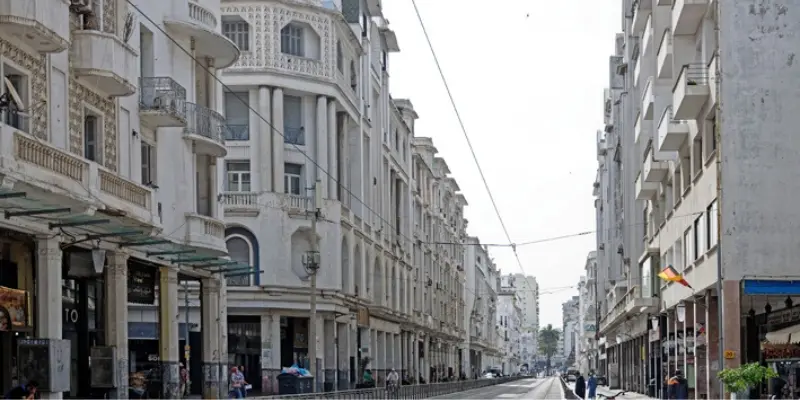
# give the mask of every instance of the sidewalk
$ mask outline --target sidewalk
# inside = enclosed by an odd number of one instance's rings
[[[617,396],[616,399],[626,400],[641,399],[652,399],[644,394],[633,392],[627,392],[623,395]],[[597,394],[600,395],[607,396],[614,395],[622,391],[618,389],[611,389],[607,386],[597,386]],[[574,381],[567,384],[570,388],[570,389],[574,390]]]

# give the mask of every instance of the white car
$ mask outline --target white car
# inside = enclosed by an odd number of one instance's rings
[[[575,382],[576,380],[576,376],[572,374],[568,374],[566,377],[566,381],[569,382]]]

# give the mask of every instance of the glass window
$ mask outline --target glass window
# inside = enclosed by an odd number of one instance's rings
[[[301,184],[302,180],[302,165],[297,164],[287,163],[284,167],[284,188],[285,192],[294,195],[300,195],[303,193]]]
[[[290,24],[281,29],[281,52],[287,54],[294,55],[300,57],[304,57],[303,34],[303,28],[296,25]]]
[[[92,113],[86,109],[84,119],[84,157],[89,160],[100,162],[100,131],[101,127],[100,120],[97,115],[92,114]]]
[[[706,235],[707,249],[710,249],[717,245],[719,237],[718,226],[718,219],[717,200],[713,200],[710,204],[707,209],[706,216],[707,226]]]
[[[238,161],[227,161],[225,165],[226,167],[226,176],[227,180],[226,187],[228,192],[247,192],[251,191],[251,181],[250,164],[249,160],[240,160]]]
[[[252,266],[252,247],[249,241],[239,236],[233,236],[226,241],[227,248],[231,260],[235,261],[245,266]],[[227,278],[227,284],[230,286],[251,286],[251,274],[235,276]]]
[[[222,26],[222,33],[235,44],[242,51],[249,51],[249,25],[247,22],[240,20],[234,21],[223,21]]]
[[[156,179],[155,168],[155,154],[153,146],[146,142],[142,141],[141,144],[141,183],[145,185],[153,185]]]

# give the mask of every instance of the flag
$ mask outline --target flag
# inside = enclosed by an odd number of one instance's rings
[[[682,275],[680,274],[671,266],[668,266],[658,274],[658,277],[665,281],[672,282],[676,282],[688,288],[692,288],[690,284],[686,281]]]

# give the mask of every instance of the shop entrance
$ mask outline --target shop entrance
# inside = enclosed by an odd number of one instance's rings
[[[261,349],[261,328],[259,316],[236,316],[232,315],[228,317],[228,344],[229,366],[244,367],[244,374],[246,382],[252,385],[252,392],[262,392],[261,365],[260,359]]]
[[[287,367],[296,363],[299,366],[308,369],[310,368],[310,363],[308,357],[308,327],[309,319],[297,317],[280,317],[281,347],[281,367]]]

